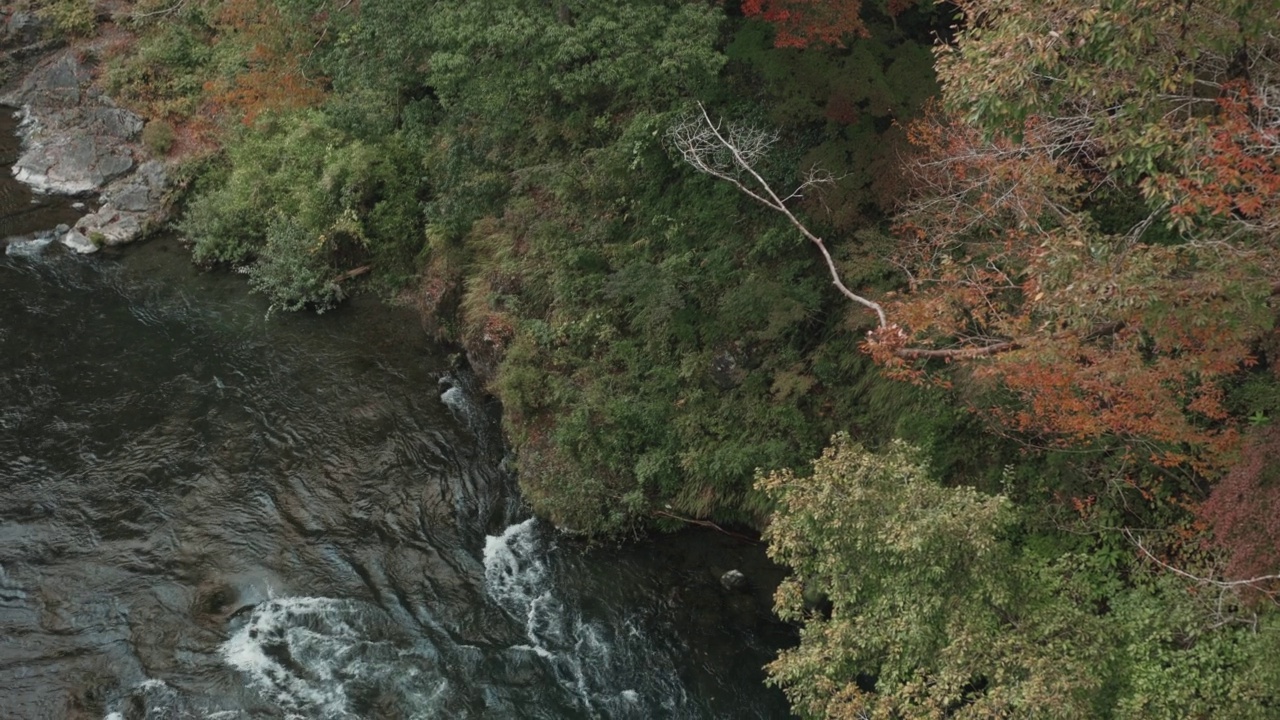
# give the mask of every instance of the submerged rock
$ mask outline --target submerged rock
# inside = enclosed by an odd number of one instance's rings
[[[54,235],[48,233],[30,237],[7,238],[3,242],[6,255],[21,257],[36,257],[42,254],[45,248],[54,241]]]
[[[735,569],[725,572],[720,578],[720,584],[727,590],[735,592],[744,592],[750,589],[749,581],[743,573]]]

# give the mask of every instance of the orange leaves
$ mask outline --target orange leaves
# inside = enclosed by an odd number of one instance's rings
[[[247,67],[236,75],[206,84],[205,90],[219,109],[239,115],[243,124],[250,126],[262,112],[296,109],[312,106],[320,102],[325,94],[323,78],[307,78],[302,65],[312,48],[310,33],[297,32],[296,23],[285,17],[278,6],[269,0],[225,0],[216,17],[224,32],[222,41],[245,46],[244,53]]]
[[[843,47],[843,40],[850,36],[867,36],[868,32],[860,17],[861,0],[743,0],[742,11],[748,17],[758,17],[775,26],[776,30],[775,43],[776,47],[803,48],[815,44]],[[909,4],[894,0],[905,8]]]
[[[305,108],[316,104],[324,98],[324,93],[317,83],[309,80],[297,70],[279,69],[251,69],[238,75],[229,83],[222,85],[210,85],[205,89],[214,91],[214,101],[218,106],[235,110],[241,114],[241,122],[245,125],[251,125],[262,112]]]
[[[904,201],[897,228],[903,243],[895,260],[908,274],[910,290],[885,302],[888,315],[900,324],[903,336],[895,347],[974,348],[1006,341],[1012,348],[972,367],[969,377],[1004,394],[990,416],[1006,427],[1050,444],[1073,445],[1115,440],[1160,466],[1188,466],[1204,472],[1219,466],[1238,438],[1218,384],[1253,358],[1251,343],[1272,323],[1268,280],[1277,270],[1273,252],[1221,241],[1145,244],[1141,235],[1102,234],[1087,211],[1097,152],[1086,122],[1031,118],[1017,138],[986,138],[970,124],[933,113],[910,128],[910,137],[920,152],[909,164],[916,191]],[[1248,176],[1251,189],[1262,187],[1257,163],[1238,162],[1220,170],[1217,183],[1237,183]],[[920,366],[905,367],[901,351],[883,363],[895,374],[920,381]],[[1218,205],[1236,216],[1256,206],[1239,192]],[[870,348],[879,359],[887,348]]]
[[[1273,237],[1280,229],[1280,107],[1275,106],[1275,90],[1259,92],[1247,83],[1239,82],[1227,85],[1217,102],[1217,112],[1204,128],[1203,151],[1194,160],[1194,164],[1179,174],[1167,173],[1153,181],[1154,191],[1174,202],[1171,213],[1181,218],[1205,216],[1238,223]]]

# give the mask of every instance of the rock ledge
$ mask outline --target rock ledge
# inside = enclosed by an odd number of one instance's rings
[[[92,74],[80,61],[73,49],[64,48],[38,62],[16,87],[0,95],[0,104],[18,107],[22,120],[18,130],[24,147],[14,166],[14,177],[37,192],[76,196],[98,195],[102,201],[98,210],[79,219],[73,232],[97,246],[128,243],[166,219],[168,180],[164,164],[156,159],[137,163],[148,154],[137,141],[143,126],[143,119],[128,110],[117,106],[94,86]],[[12,40],[14,33],[9,32],[5,40]]]

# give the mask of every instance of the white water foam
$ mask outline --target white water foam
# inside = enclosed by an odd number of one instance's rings
[[[288,711],[317,710],[327,716],[340,716],[346,713],[346,698],[341,681],[332,673],[333,668],[318,663],[319,673],[310,679],[302,675],[278,652],[270,652],[273,647],[291,654],[292,646],[299,645],[315,648],[328,644],[333,655],[341,655],[344,647],[353,644],[359,637],[343,618],[347,609],[345,601],[322,598],[285,598],[266,602],[254,609],[248,622],[222,645],[221,652],[226,662],[249,676],[252,685],[261,693]],[[324,617],[331,633],[321,634],[296,625],[296,619],[301,616]]]
[[[443,404],[447,406],[456,418],[471,431],[479,435],[485,424],[484,414],[473,398],[473,380],[467,375],[446,374],[439,379],[439,386],[442,390],[439,397]]]
[[[537,521],[533,518],[507,528],[500,536],[487,536],[483,555],[486,589],[490,597],[525,628],[528,644],[515,645],[512,649],[532,652],[549,664],[562,686],[571,691],[587,712],[596,717],[602,711],[612,716],[618,705],[638,706],[642,699],[638,691],[628,688],[619,690],[609,687],[632,673],[618,672],[615,652],[604,629],[586,620],[557,597],[547,561],[548,548],[540,538]]]
[[[442,402],[452,410],[455,414],[469,420],[473,409],[462,389],[456,386],[452,386],[445,390],[440,396]]]
[[[53,240],[52,236],[44,236],[31,239],[17,240],[12,241],[5,247],[5,253],[10,256],[31,258],[40,256],[47,246],[51,244]]]
[[[355,681],[390,688],[413,707],[430,709],[443,692],[448,682],[436,673],[422,678],[421,665],[432,653],[411,650],[403,638],[390,637],[370,615],[379,612],[376,608],[350,600],[304,597],[272,599],[254,608],[246,624],[221,645],[221,654],[227,663],[248,676],[252,688],[287,712],[310,718],[336,719],[353,717],[347,682]]]
[[[145,717],[178,717],[187,715],[183,708],[182,697],[178,691],[163,680],[150,678],[132,686],[127,695],[118,705],[128,705],[139,700],[143,700],[146,708]],[[122,712],[118,710],[107,713],[103,720],[126,720]]]

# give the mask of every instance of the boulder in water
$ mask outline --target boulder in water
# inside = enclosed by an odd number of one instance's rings
[[[99,251],[99,246],[88,237],[77,230],[71,230],[61,237],[62,244],[74,251],[81,254],[89,254]]]
[[[727,590],[734,592],[745,592],[749,590],[750,584],[748,580],[744,574],[738,570],[733,569],[724,573],[720,578],[721,585]]]

